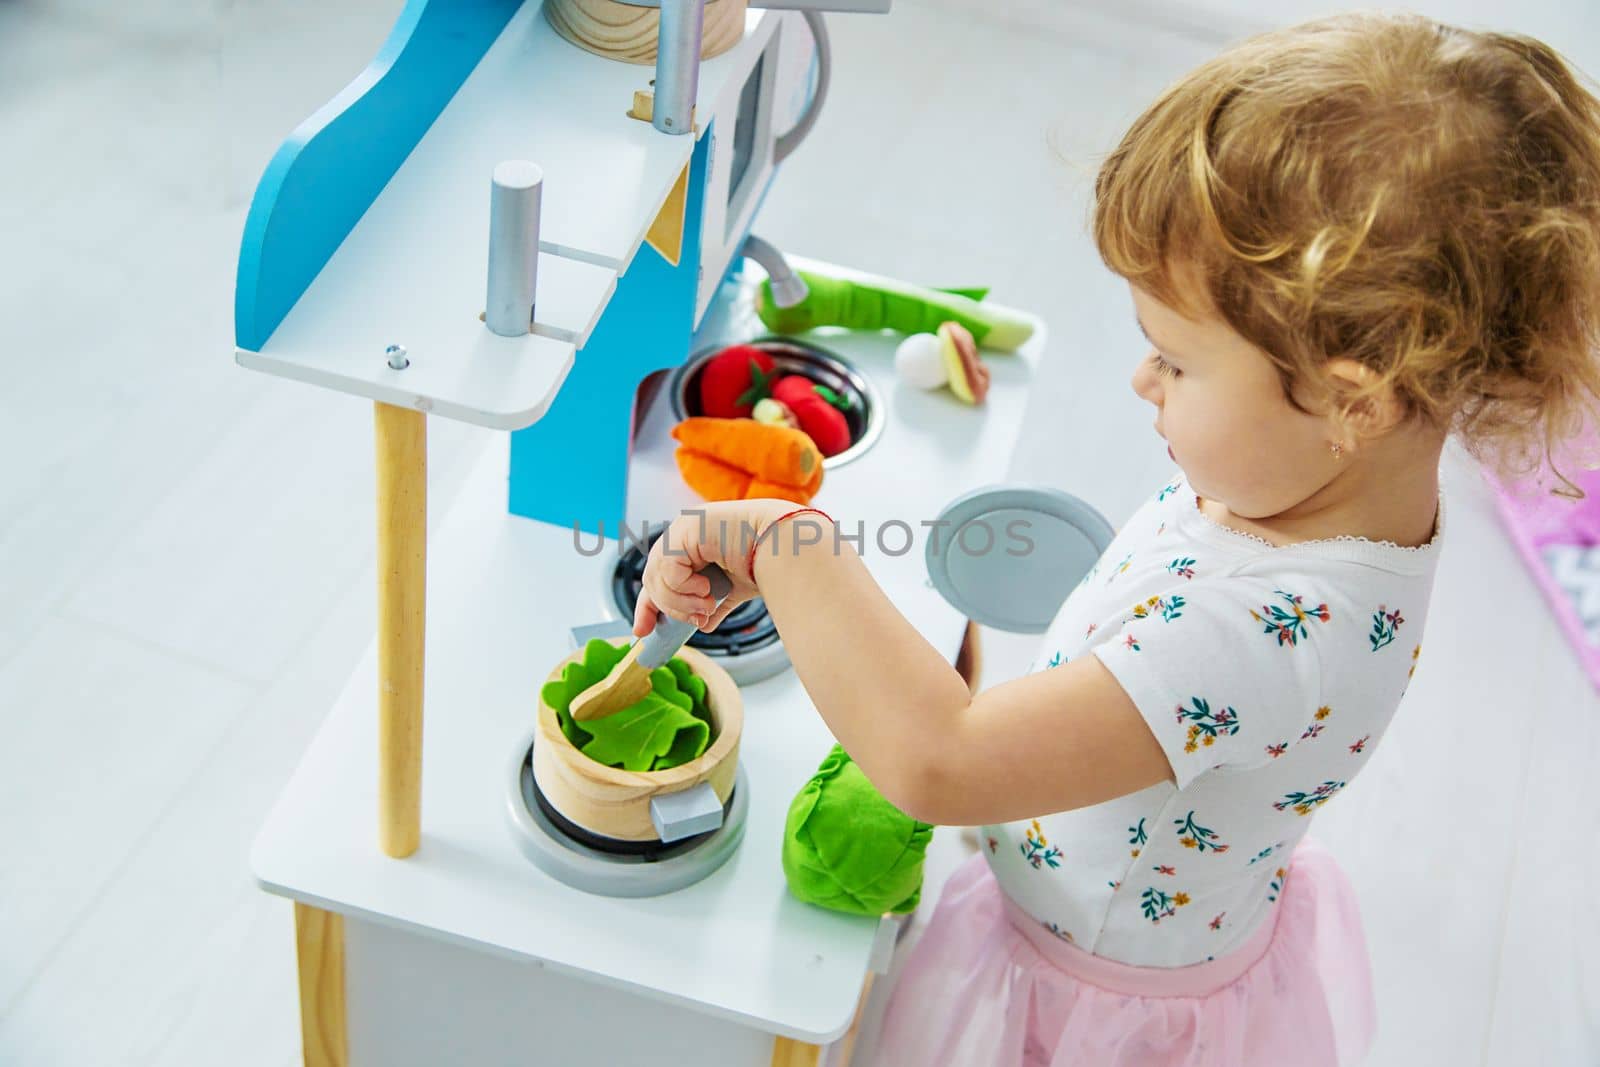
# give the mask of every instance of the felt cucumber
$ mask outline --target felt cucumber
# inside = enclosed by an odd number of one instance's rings
[[[769,281],[763,282],[756,312],[768,329],[782,333],[795,333],[827,325],[866,330],[889,329],[908,334],[936,332],[941,323],[954,320],[967,328],[980,346],[997,351],[1013,351],[1027,341],[1034,329],[1029,321],[971,298],[987,290],[944,291],[885,278],[859,282],[799,270],[795,272],[808,286],[808,296],[797,305],[780,309],[773,298]]]

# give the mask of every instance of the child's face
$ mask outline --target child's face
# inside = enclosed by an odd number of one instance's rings
[[[1333,477],[1338,461],[1332,456],[1332,426],[1326,418],[1301,412],[1286,400],[1277,370],[1263,353],[1216,316],[1192,320],[1138,287],[1130,285],[1140,325],[1153,346],[1131,379],[1135,392],[1156,407],[1155,430],[1167,440],[1170,453],[1200,496],[1220,502],[1239,517],[1258,519],[1279,515],[1309,498]]]

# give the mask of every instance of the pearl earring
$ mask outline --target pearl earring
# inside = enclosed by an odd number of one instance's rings
[[[1335,441],[1330,444],[1330,450],[1335,460],[1342,459],[1344,452],[1344,446],[1342,442]]]

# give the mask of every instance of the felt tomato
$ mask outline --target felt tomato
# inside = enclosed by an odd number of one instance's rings
[[[837,394],[798,375],[788,375],[771,384],[773,397],[787,406],[799,423],[800,429],[809,436],[825,456],[831,456],[847,450],[852,442],[848,423],[840,408],[849,403]]]
[[[751,415],[754,404],[770,394],[770,388],[775,372],[775,363],[768,353],[751,345],[735,345],[723,350],[706,363],[699,376],[699,388],[702,414],[711,417],[747,417]]]
[[[795,401],[805,402],[817,395],[814,382],[801,375],[787,375],[778,378],[771,383],[771,394],[773,398],[791,407]]]
[[[790,406],[803,431],[810,437],[825,456],[833,456],[850,448],[851,436],[848,424],[842,412],[821,397]]]

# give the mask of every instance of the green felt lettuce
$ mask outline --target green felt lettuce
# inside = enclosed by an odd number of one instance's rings
[[[569,710],[573,698],[607,676],[628,650],[598,637],[587,642],[582,658],[565,665],[560,679],[544,684],[540,697],[555,710],[562,732],[578,750],[600,763],[631,771],[658,771],[688,763],[703,754],[711,740],[711,718],[705,701],[706,685],[678,657],[651,672],[652,692],[641,700],[615,713],[580,723],[573,719]]]
[[[707,686],[704,680],[693,673],[686,662],[677,657],[672,657],[666,665],[675,677],[679,691],[690,695],[692,702],[692,711],[696,718],[702,719],[710,727],[711,719],[706,699]]]
[[[781,857],[789,889],[798,899],[837,911],[876,916],[891,912],[912,912],[919,904],[925,852],[934,828],[905,815],[884,798],[837,744],[790,806]]]

